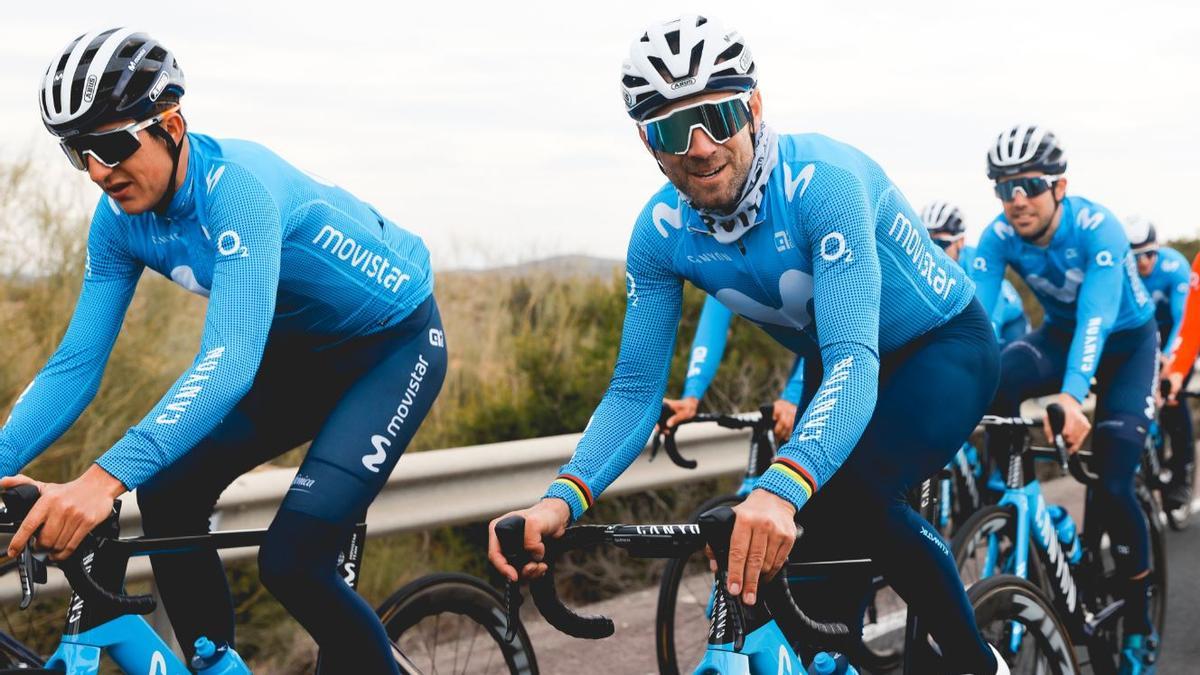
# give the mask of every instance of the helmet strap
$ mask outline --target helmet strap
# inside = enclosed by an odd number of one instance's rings
[[[157,215],[164,216],[177,190],[177,174],[182,148],[182,143],[177,143],[170,134],[158,123],[147,128],[148,132],[160,139],[166,144],[172,159],[172,166],[167,186],[162,195],[152,209]],[[185,127],[185,140],[186,138],[186,125]]]

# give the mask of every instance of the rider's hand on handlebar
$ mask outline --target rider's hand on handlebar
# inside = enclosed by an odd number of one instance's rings
[[[51,559],[58,560],[67,559],[90,532],[112,514],[114,500],[126,490],[122,483],[98,465],[93,465],[75,480],[65,484],[41,483],[23,475],[0,478],[0,488],[8,488],[24,484],[33,484],[39,488],[41,496],[9,543],[8,553],[11,557],[19,554],[34,533],[41,529],[36,539],[38,546],[52,551]]]
[[[728,589],[731,594],[740,595],[743,603],[750,605],[755,604],[760,581],[772,578],[785,564],[796,538],[795,507],[789,502],[765,490],[754,489],[744,501],[733,507],[736,519],[731,537],[728,561]]]
[[[664,399],[664,404],[671,409],[673,415],[667,419],[666,424],[668,428],[676,426],[695,417],[697,413],[699,404],[699,399],[692,397],[687,397],[680,399]],[[660,431],[656,426],[656,432]]]
[[[776,443],[781,445],[789,439],[793,430],[797,409],[797,405],[789,401],[782,399],[774,401],[773,408],[773,417],[775,424],[773,432],[775,437]]]
[[[1082,409],[1081,403],[1068,393],[1061,393],[1056,397],[1056,401],[1063,408],[1065,420],[1062,435],[1067,447],[1068,452],[1073,454],[1079,450],[1090,432],[1091,424]],[[1053,435],[1050,426],[1049,416],[1045,417],[1044,424],[1044,432],[1047,439],[1052,439]]]
[[[544,537],[556,538],[562,536],[570,520],[570,509],[563,500],[555,498],[546,498],[529,508],[508,513],[492,520],[489,525],[488,558],[495,568],[507,579],[514,582],[518,580],[518,572],[503,556],[495,530],[496,523],[514,514],[525,518],[524,547],[535,561],[541,560],[545,552]],[[540,562],[529,562],[520,572],[520,576],[527,578],[538,578],[547,572],[547,565]]]

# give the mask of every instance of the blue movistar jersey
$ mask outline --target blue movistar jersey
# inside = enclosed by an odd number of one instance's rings
[[[345,191],[321,179],[299,171],[261,145],[189,134],[189,159],[185,176],[165,214],[126,215],[111,198],[102,197],[94,213],[88,239],[86,271],[78,303],[61,345],[16,404],[0,435],[0,474],[13,475],[63,433],[74,421],[94,396],[142,270],[146,266],[209,300],[199,351],[193,363],[145,418],[96,461],[131,490],[185,453],[210,432],[250,388],[269,336],[300,336],[306,345],[319,348],[396,325],[432,293],[433,277],[424,243]]]
[[[702,399],[716,374],[723,357],[733,313],[712,296],[706,296],[691,347],[689,363],[682,396]],[[789,378],[778,398],[798,404],[803,393],[803,375],[802,360],[798,357],[793,364]]]
[[[990,315],[991,321],[997,337],[1002,347],[1013,339],[1027,333],[1029,329],[1029,323],[1019,293],[1008,280],[1003,280],[997,301]],[[973,268],[976,251],[974,247],[964,246],[959,255],[959,263],[970,275]]]
[[[1044,308],[1046,320],[1074,331],[1061,390],[1082,401],[1086,396],[1107,337],[1112,332],[1141,326],[1153,316],[1153,306],[1140,279],[1121,222],[1103,206],[1082,198],[1070,196],[1062,201],[1060,225],[1047,246],[1041,248],[1023,240],[1001,215],[983,232],[972,267],[972,275],[979,288],[979,298],[989,313],[994,309],[1006,266],[1011,265],[1027,283]]]
[[[1142,281],[1154,302],[1156,318],[1163,336],[1162,346],[1164,354],[1169,354],[1173,349],[1183,316],[1190,281],[1191,267],[1185,256],[1173,248],[1159,247],[1155,265],[1150,274],[1142,277]]]
[[[627,255],[627,307],[619,356],[611,382],[572,458],[546,494],[566,500],[576,518],[637,457],[658,418],[680,314],[683,280],[689,281],[739,315],[759,325],[780,343],[806,358],[821,358],[825,377],[777,459],[756,484],[800,506],[841,467],[872,416],[877,395],[880,355],[900,348],[959,314],[971,302],[975,287],[964,272],[931,242],[921,220],[880,167],[862,152],[818,134],[780,136],[778,161],[768,178],[758,222],[734,242],[721,244],[670,184],[649,199],[635,225]]]

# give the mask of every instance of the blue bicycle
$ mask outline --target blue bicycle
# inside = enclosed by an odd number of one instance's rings
[[[866,671],[843,656],[853,650],[860,639],[846,623],[813,620],[795,604],[782,573],[762,587],[762,601],[749,608],[727,592],[725,562],[735,514],[730,507],[721,507],[703,514],[697,523],[660,525],[579,525],[568,528],[562,538],[547,541],[544,559],[550,571],[530,584],[530,593],[539,612],[556,629],[574,637],[598,640],[615,634],[614,621],[604,616],[580,616],[560,601],[554,583],[555,562],[567,551],[601,545],[613,545],[641,558],[683,558],[710,545],[719,564],[712,587],[712,608],[704,657],[694,671],[695,675],[804,675],[853,674]],[[1008,575],[998,575],[971,588],[969,596],[981,627],[1007,624],[1013,621],[1029,622],[1029,630],[1039,635],[1047,668],[1040,672],[1060,675],[1075,673],[1072,646],[1047,599],[1027,581]],[[789,563],[785,575],[828,580],[832,583],[850,576],[873,578],[875,572],[869,559]],[[524,518],[512,515],[497,524],[496,532],[505,557],[519,568],[530,558],[523,548]],[[511,583],[507,594],[510,615],[515,616],[523,602],[519,586]],[[934,670],[905,658],[904,673],[926,675]],[[909,635],[922,634],[915,624]]]
[[[62,570],[72,588],[66,626],[57,649],[44,660],[35,650],[0,632],[0,673],[64,673],[90,675],[100,672],[101,654],[107,654],[123,672],[156,675],[199,674],[247,675],[251,672],[232,648],[199,641],[189,670],[141,616],[153,611],[157,602],[149,595],[124,595],[123,587],[127,563],[131,556],[178,553],[185,551],[259,546],[267,530],[232,531],[170,538],[118,538],[118,501],[111,517],[99,526],[69,559],[54,564]],[[418,579],[400,589],[377,609],[392,643],[396,663],[404,674],[439,673],[537,675],[538,669],[529,639],[519,622],[510,624],[500,594],[476,578],[460,574],[438,574]],[[3,492],[0,533],[14,533],[39,496],[36,487],[25,485]],[[27,547],[15,561],[22,585],[22,610],[32,601],[36,585],[46,581],[46,564]],[[339,556],[338,571],[353,588],[361,572],[366,524],[359,524]]]
[[[1030,440],[1030,428],[1043,426],[1039,420],[985,416],[982,423],[991,433],[1007,434],[1011,442],[998,464],[1005,469],[1001,484],[992,486],[1004,492],[998,504],[984,507],[964,524],[951,544],[964,583],[970,586],[1000,575],[1015,575],[1031,582],[1052,600],[1074,643],[1085,646],[1087,659],[1080,662],[1096,674],[1116,673],[1122,639],[1120,616],[1124,603],[1119,594],[1120,582],[1102,544],[1103,524],[1086,517],[1082,538],[1068,512],[1059,505],[1047,504],[1034,470],[1034,459],[1051,459],[1089,488],[1086,503],[1091,503],[1091,485],[1100,479],[1084,465],[1091,453],[1081,451],[1068,457],[1061,435],[1063,412],[1056,404],[1046,408],[1054,434],[1054,447],[1034,447]],[[1149,526],[1151,538],[1150,607],[1155,627],[1161,637],[1166,613],[1166,554],[1158,508],[1139,474],[1136,492]],[[1036,671],[1040,637],[1030,633],[1028,623],[1013,622],[986,636],[1011,663],[1027,663]]]

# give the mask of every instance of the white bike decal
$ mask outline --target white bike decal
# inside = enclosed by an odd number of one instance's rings
[[[152,656],[149,673],[148,675],[168,675],[167,663],[163,654],[159,651],[155,651]]]
[[[777,675],[791,675],[793,672],[793,667],[790,653],[787,647],[783,645],[780,645],[778,655],[779,666],[778,667]]]

